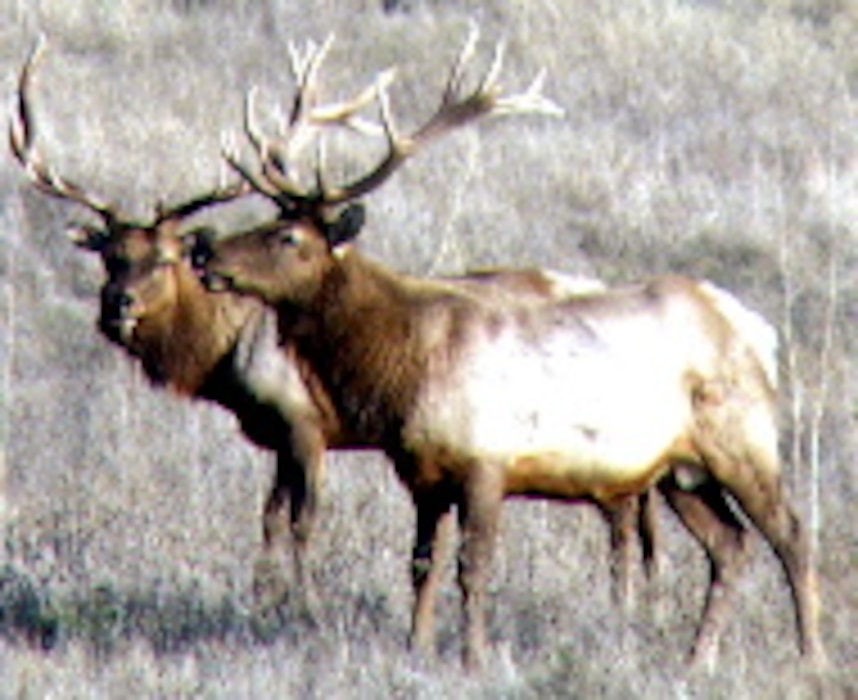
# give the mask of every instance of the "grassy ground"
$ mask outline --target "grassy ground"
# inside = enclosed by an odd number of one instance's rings
[[[549,70],[546,91],[567,109],[563,120],[511,118],[454,136],[414,161],[370,199],[366,248],[400,270],[449,273],[476,266],[537,264],[624,281],[668,271],[704,276],[731,290],[778,325],[782,335],[783,445],[792,499],[814,529],[825,604],[823,628],[833,668],[817,677],[798,666],[789,599],[775,560],[762,542],[741,591],[717,672],[689,677],[680,666],[702,604],[707,571],[704,557],[666,512],[668,558],[659,582],[642,592],[639,608],[625,620],[609,605],[606,531],[591,510],[541,503],[509,503],[503,541],[492,585],[493,656],[485,676],[465,679],[458,668],[458,599],[450,572],[441,608],[441,658],[436,666],[421,665],[404,651],[410,603],[408,567],[414,512],[384,461],[371,455],[338,455],[332,460],[329,498],[314,557],[324,601],[318,627],[289,611],[263,618],[248,609],[250,569],[259,545],[258,517],[270,474],[270,459],[244,443],[230,417],[214,407],[183,402],[150,388],[130,361],[94,332],[100,271],[95,261],[72,250],[61,231],[82,212],[33,191],[10,157],[0,156],[0,482],[6,483],[0,506],[0,697],[372,697],[847,698],[858,693],[855,664],[858,654],[858,534],[854,518],[858,373],[856,367],[858,171],[856,5],[849,0],[598,0],[591,3],[400,0],[303,3],[164,0],[0,2],[0,89],[11,105],[16,70],[40,30],[50,36],[51,49],[37,79],[36,109],[41,147],[61,172],[142,215],[161,197],[173,202],[212,186],[220,176],[220,134],[239,128],[243,93],[254,83],[269,110],[288,94],[287,42],[337,34],[327,76],[335,94],[347,92],[393,62],[402,68],[392,100],[406,127],[431,110],[445,70],[473,18],[483,27],[485,55],[499,36],[508,40],[507,86],[524,86],[541,65]],[[376,154],[348,145],[338,174],[352,174]],[[222,226],[267,215],[254,208],[216,214]]]

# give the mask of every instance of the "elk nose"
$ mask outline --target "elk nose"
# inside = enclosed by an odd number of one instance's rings
[[[116,303],[121,309],[126,310],[132,306],[134,302],[134,299],[131,295],[124,292],[122,292],[117,295]]]
[[[111,340],[120,344],[125,344],[129,343],[138,320],[134,311],[134,307],[137,303],[135,297],[120,287],[108,287],[103,290],[99,327],[102,332]]]

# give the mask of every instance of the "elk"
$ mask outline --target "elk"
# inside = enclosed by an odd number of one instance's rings
[[[440,523],[455,509],[461,534],[457,568],[464,616],[463,662],[467,668],[480,668],[487,652],[486,591],[504,498],[523,497],[593,502],[606,509],[657,488],[706,552],[711,564],[707,597],[689,659],[693,665],[714,663],[735,588],[749,554],[749,532],[728,500],[728,495],[768,541],[782,564],[791,591],[802,655],[816,663],[825,659],[819,632],[819,592],[805,530],[785,493],[777,442],[776,332],[763,318],[713,283],[673,275],[527,306],[477,295],[446,280],[402,274],[362,254],[355,243],[363,222],[361,198],[377,188],[422,146],[499,106],[514,110],[520,103],[500,96],[493,76],[465,99],[456,99],[461,73],[455,67],[437,112],[408,136],[396,132],[384,90],[380,92],[381,116],[389,151],[366,175],[333,187],[317,174],[315,186],[301,186],[293,168],[260,149],[260,163],[251,170],[231,151],[226,158],[248,183],[280,207],[276,220],[209,244],[196,260],[208,288],[257,297],[276,310],[280,332],[305,360],[327,396],[335,421],[357,441],[380,448],[391,458],[416,507],[417,522],[412,561],[414,600],[411,641],[418,650],[433,651],[434,544]]]
[[[207,207],[231,201],[249,192],[243,184],[219,188],[172,207],[160,207],[149,220],[135,220],[104,198],[59,175],[36,149],[30,96],[32,76],[46,45],[41,39],[21,69],[10,135],[11,150],[34,185],[45,194],[85,207],[101,222],[73,229],[73,243],[100,256],[106,277],[100,293],[99,330],[138,362],[152,383],[184,396],[215,402],[234,414],[246,436],[257,445],[276,453],[276,471],[262,516],[263,553],[256,566],[255,587],[264,605],[280,601],[286,589],[278,561],[291,533],[294,572],[299,603],[312,598],[306,562],[308,547],[323,489],[325,451],[368,446],[340,425],[325,390],[293,342],[278,336],[275,315],[256,298],[235,294],[215,294],[204,288],[189,261],[205,232],[199,229],[184,230],[187,219]],[[330,46],[330,40],[320,47],[310,46],[304,55],[293,49],[292,68],[300,87],[291,118],[293,135],[306,138],[313,127],[345,122],[362,130],[372,130],[356,116],[373,91],[364,91],[352,100],[336,105],[320,105],[315,95],[318,69]],[[474,273],[447,281],[452,286],[504,299],[504,303],[527,305],[582,292],[582,282],[536,269]],[[626,604],[631,595],[630,556],[638,502],[603,511],[611,524],[616,598]],[[647,565],[653,561],[655,527],[650,506],[644,505],[640,530]],[[248,133],[254,134],[251,101],[247,102]],[[289,527],[283,521],[283,511],[289,505]],[[391,74],[385,73],[377,80],[383,84]]]

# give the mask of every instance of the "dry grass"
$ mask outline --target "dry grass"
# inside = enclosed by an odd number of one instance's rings
[[[732,290],[779,325],[784,337],[784,445],[790,486],[801,512],[818,518],[819,560],[826,606],[824,631],[834,668],[817,679],[797,668],[790,607],[776,561],[762,545],[743,587],[716,674],[689,678],[679,665],[702,603],[707,563],[667,514],[669,562],[659,583],[627,621],[613,612],[607,595],[607,533],[587,509],[536,503],[510,503],[492,593],[494,656],[484,678],[462,678],[458,666],[458,598],[450,576],[441,609],[442,656],[436,667],[423,666],[404,653],[410,598],[407,563],[414,517],[404,491],[379,457],[337,455],[315,563],[326,602],[317,628],[290,613],[264,619],[247,610],[249,570],[258,546],[258,516],[271,461],[242,441],[230,417],[213,407],[184,403],[148,387],[128,360],[94,333],[99,273],[95,261],[73,252],[60,233],[81,212],[31,191],[10,158],[0,158],[0,479],[7,482],[0,565],[0,697],[626,697],[835,698],[857,693],[858,573],[854,517],[858,403],[855,223],[858,212],[858,141],[855,94],[858,89],[858,12],[849,0],[599,0],[593,3],[402,0],[386,15],[381,1],[317,2],[310,14],[302,3],[207,0],[83,0],[28,3],[0,0],[0,86],[11,99],[15,73],[34,36],[44,29],[53,46],[38,77],[36,105],[42,147],[61,171],[143,215],[160,196],[174,201],[212,185],[220,177],[220,132],[237,128],[244,89],[258,83],[268,105],[291,88],[285,66],[287,41],[338,33],[328,73],[338,93],[394,62],[402,65],[394,106],[406,126],[430,109],[442,70],[473,17],[489,40],[507,36],[509,87],[523,85],[541,64],[549,69],[548,92],[568,109],[564,120],[516,119],[456,136],[411,164],[371,199],[366,247],[399,269],[450,273],[467,266],[534,263],[623,281],[666,270],[704,276]],[[214,214],[222,227],[267,213],[252,209]],[[368,157],[349,145],[342,167],[350,173]]]

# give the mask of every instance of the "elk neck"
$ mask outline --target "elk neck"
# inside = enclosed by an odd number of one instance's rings
[[[358,441],[383,447],[398,433],[412,406],[428,361],[428,350],[424,342],[427,311],[443,296],[451,296],[447,288],[401,274],[372,261],[352,247],[334,261],[312,298],[299,305],[283,303],[277,307],[281,339],[291,339],[301,355],[311,366],[332,402],[342,424]]]

